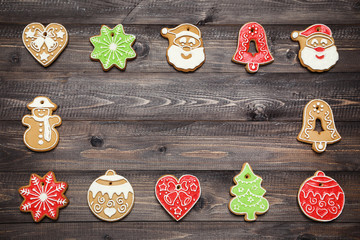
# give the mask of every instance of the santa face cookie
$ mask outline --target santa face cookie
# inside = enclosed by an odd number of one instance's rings
[[[59,141],[59,134],[55,127],[60,126],[62,121],[58,115],[52,115],[52,112],[57,109],[57,105],[52,102],[49,98],[42,96],[37,96],[32,102],[27,105],[27,108],[32,111],[32,115],[25,115],[22,119],[22,124],[28,127],[24,134],[23,139],[26,146],[33,151],[42,152],[51,150],[56,147]]]
[[[336,129],[333,114],[330,105],[324,101],[320,99],[316,99],[311,101],[305,106],[303,114],[303,125],[301,130],[296,140],[303,142],[312,144],[312,148],[315,152],[320,153],[324,152],[326,150],[327,144],[332,144],[341,140],[341,136]],[[322,129],[323,131],[319,132],[315,130],[317,120],[320,120]]]
[[[254,221],[257,219],[257,215],[263,214],[267,212],[269,208],[269,204],[268,200],[264,197],[266,190],[261,187],[262,178],[254,174],[253,171],[248,163],[244,163],[241,172],[232,179],[236,185],[230,188],[230,195],[234,197],[229,203],[228,207],[230,211],[234,214],[239,215],[245,215],[245,221]]]
[[[125,34],[123,27],[120,23],[114,29],[110,29],[107,25],[102,25],[100,35],[94,36],[90,38],[90,42],[94,47],[94,49],[90,56],[91,59],[100,62],[104,71],[108,71],[114,66],[122,70],[125,70],[128,59],[129,60],[136,58],[136,54],[132,46],[136,39],[134,35],[129,34]]]
[[[245,64],[246,71],[250,73],[255,73],[259,70],[259,66],[262,65],[268,64],[274,61],[274,59],[271,54],[268,47],[266,34],[264,28],[259,23],[253,22],[249,22],[242,26],[239,32],[238,42],[238,46],[236,51],[232,59],[232,61],[236,63]],[[257,53],[253,54],[249,52],[250,44],[251,40],[256,44]]]
[[[31,23],[26,26],[23,32],[22,37],[23,42],[25,47],[38,62],[45,67],[49,66],[60,54],[65,48],[68,42],[68,34],[64,26],[60,24],[56,23],[50,23],[45,27],[40,23]]]
[[[327,71],[335,65],[339,58],[339,54],[338,54],[330,28],[325,25],[321,24],[316,24],[309,27],[303,31],[293,31],[290,38],[294,41],[298,41],[300,46],[299,57],[301,64],[309,70],[313,72],[322,72]]]
[[[304,214],[308,217],[316,221],[324,222],[328,222],[336,219],[341,213],[343,209],[345,201],[345,196],[343,191],[339,184],[333,179],[327,176],[321,171],[317,171],[314,176],[307,179],[300,187],[298,194],[298,202],[301,209]]]
[[[157,198],[160,203],[171,216],[177,221],[181,220],[193,207],[199,199],[201,195],[201,189],[199,180],[195,176],[189,175],[183,175],[179,180],[175,177],[171,175],[165,175],[158,179],[155,188],[155,194]]]
[[[190,72],[194,71],[198,68],[204,63],[205,59],[205,53],[202,39],[200,30],[195,26],[191,24],[181,24],[174,28],[163,28],[161,31],[161,35],[169,40],[169,46],[167,50],[167,57],[168,63],[172,65],[176,70],[186,72]]]
[[[108,170],[104,175],[96,179],[91,185],[88,191],[88,204],[93,214],[100,219],[106,221],[110,221],[110,222],[119,220],[123,218],[129,214],[134,204],[134,193],[133,189],[128,180],[121,176],[116,174],[115,170]]]
[[[59,209],[64,207],[68,205],[69,201],[64,194],[68,186],[66,182],[57,182],[54,173],[50,171],[42,178],[36,174],[32,174],[31,176],[29,185],[21,187],[19,190],[20,195],[25,199],[20,206],[20,210],[23,212],[30,212],[35,222],[39,222],[46,216],[53,220],[57,219],[59,215]]]

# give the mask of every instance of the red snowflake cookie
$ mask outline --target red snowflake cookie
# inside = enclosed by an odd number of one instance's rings
[[[39,222],[46,216],[54,220],[58,218],[59,213],[59,209],[64,207],[68,205],[69,201],[64,195],[65,191],[67,190],[68,184],[65,182],[56,182],[55,174],[51,171],[50,171],[42,178],[36,174],[32,174],[30,180],[30,184],[26,186],[21,187],[19,190],[20,195],[25,199],[20,206],[20,210],[23,212],[30,212],[35,222]]]

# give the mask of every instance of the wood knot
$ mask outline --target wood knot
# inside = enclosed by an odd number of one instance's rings
[[[168,149],[164,146],[162,146],[158,148],[158,151],[161,153],[165,153],[167,150]]]
[[[293,50],[289,49],[288,49],[286,53],[286,58],[288,59],[292,59],[296,58],[296,54]]]
[[[90,142],[93,147],[102,147],[104,143],[103,139],[100,137],[96,136],[92,136]]]
[[[10,62],[13,63],[17,64],[20,63],[20,58],[18,54],[19,53],[16,53],[12,54],[12,55],[10,59]]]
[[[113,240],[113,238],[111,236],[107,235],[105,235],[104,238],[104,240]]]
[[[302,234],[303,235],[299,235],[297,238],[297,240],[315,240],[317,239],[316,236],[315,236],[311,234]]]
[[[145,57],[149,54],[150,48],[148,44],[137,41],[136,41],[134,45],[133,44],[133,49],[135,50],[138,57]]]
[[[248,105],[249,115],[252,120],[257,121],[266,121],[269,119],[268,116],[265,111],[266,110],[266,106],[264,104],[256,103],[254,104],[250,104]]]

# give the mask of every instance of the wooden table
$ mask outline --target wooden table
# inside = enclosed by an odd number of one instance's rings
[[[359,239],[360,233],[360,164],[359,160],[360,140],[360,66],[360,1],[260,1],[208,0],[200,2],[178,1],[52,1],[5,1],[0,3],[0,195],[0,238],[7,239],[285,239]],[[130,181],[135,191],[135,207],[125,219],[114,223],[102,222],[91,213],[86,200],[87,190],[92,181],[108,169],[113,169]],[[338,181],[346,193],[346,205],[340,217],[331,223],[317,223],[303,215],[297,204],[297,191],[303,181],[317,170],[321,170]],[[67,182],[70,186],[66,194],[71,203],[60,211],[60,218],[55,222],[45,218],[40,224],[35,224],[30,215],[18,211],[22,199],[16,189],[27,184],[31,173],[42,175],[53,169],[58,180]],[[57,149],[44,153],[36,153],[27,149],[21,140],[25,129],[21,123],[22,116],[29,113],[25,105],[38,95],[49,96],[59,107],[56,112],[64,121],[58,129],[61,137]],[[332,29],[341,59],[328,73],[311,73],[300,65],[298,58],[298,43],[290,40],[292,30],[301,30],[315,23],[324,23]],[[206,54],[206,63],[194,73],[184,74],[173,69],[166,61],[167,40],[161,37],[160,31],[163,26],[173,27],[184,22],[196,24],[202,31]],[[264,178],[262,186],[268,191],[266,195],[271,209],[252,223],[244,222],[243,217],[231,214],[227,207],[232,179],[240,170],[243,162],[249,162],[256,173]],[[90,60],[89,55],[93,48],[88,38],[98,34],[102,23],[113,27],[122,22],[126,32],[136,35],[135,49],[138,57],[127,64],[126,72],[115,69],[104,73],[99,63]],[[165,174],[192,174],[198,177],[202,186],[202,196],[192,211],[179,223],[172,220],[155,198],[154,186],[158,178]],[[301,128],[302,111],[306,103],[313,98],[325,99],[333,109],[337,128],[343,138],[339,143],[328,146],[326,153],[318,154],[311,150],[311,145],[298,142],[296,137]],[[42,68],[22,45],[21,34],[26,24],[37,21],[43,23],[55,22],[63,24],[68,30],[70,39],[67,48],[49,68]],[[231,59],[237,45],[238,32],[243,23],[256,20],[264,26],[275,62],[261,67],[258,73],[252,75],[245,72],[244,66],[232,63]]]

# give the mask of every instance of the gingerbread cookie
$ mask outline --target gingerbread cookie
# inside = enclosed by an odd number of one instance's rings
[[[136,37],[130,34],[125,34],[122,24],[118,24],[114,29],[110,29],[107,25],[102,25],[100,35],[94,36],[90,38],[90,41],[94,47],[94,49],[89,57],[92,59],[100,62],[104,71],[108,71],[115,65],[118,69],[125,70],[128,59],[129,60],[136,58],[136,53],[132,47],[135,41]]]
[[[168,63],[172,65],[176,70],[184,72],[191,72],[202,66],[205,60],[205,53],[202,39],[200,30],[195,26],[191,24],[181,24],[174,28],[163,28],[161,31],[161,35],[169,40],[169,46],[167,49],[167,54],[166,54]]]
[[[26,26],[23,32],[22,37],[23,42],[25,47],[38,62],[45,67],[49,66],[60,54],[65,48],[68,42],[68,35],[67,31],[63,25],[56,23],[50,23],[45,27],[40,23],[31,23]]]
[[[111,222],[119,220],[123,218],[129,214],[133,207],[134,203],[134,193],[133,189],[128,180],[121,176],[116,174],[115,170],[108,170],[105,175],[101,176],[94,181],[91,185],[88,191],[87,197],[89,206],[93,214],[97,217],[102,220]]]
[[[303,114],[303,125],[301,130],[296,140],[303,142],[312,144],[312,148],[315,152],[320,153],[324,152],[326,150],[327,144],[331,144],[337,142],[341,140],[341,136],[336,129],[333,114],[329,104],[324,101],[319,99],[316,99],[311,101],[305,106]],[[319,132],[315,130],[317,118],[320,120],[323,131]]]
[[[62,121],[58,115],[52,115],[52,112],[57,109],[57,105],[52,102],[49,98],[42,96],[37,96],[32,102],[27,105],[27,108],[32,111],[32,115],[25,115],[22,119],[22,124],[28,127],[24,134],[23,140],[26,146],[33,151],[42,152],[51,150],[56,147],[59,141],[59,134],[55,127],[60,126]]]
[[[269,204],[268,200],[264,197],[266,190],[261,187],[262,178],[254,174],[253,171],[248,163],[244,163],[241,172],[232,179],[236,185],[230,188],[230,195],[234,197],[229,203],[228,207],[230,211],[234,214],[239,215],[245,215],[245,221],[254,221],[257,219],[257,215],[263,214],[267,212],[269,208]]]
[[[53,220],[58,219],[59,213],[59,209],[66,207],[69,203],[68,199],[66,198],[64,194],[68,186],[66,182],[56,182],[55,174],[51,171],[50,171],[42,178],[36,174],[32,174],[31,176],[29,185],[21,187],[19,190],[20,195],[25,199],[20,206],[20,211],[25,212],[30,212],[35,222],[39,222],[46,216]]]
[[[177,221],[181,220],[193,207],[199,199],[201,195],[201,189],[199,180],[195,176],[189,175],[183,175],[179,180],[175,177],[171,175],[165,175],[158,179],[155,188],[155,193],[156,197],[160,203],[171,216]]]
[[[315,175],[305,180],[305,181],[300,187],[298,194],[298,202],[301,209],[304,214],[308,217],[316,221],[324,222],[328,222],[333,220],[337,218],[341,213],[343,209],[345,201],[345,197],[344,192],[338,183],[333,179],[331,177],[325,176],[324,172],[320,171],[316,171]]]
[[[253,22],[249,22],[242,26],[239,32],[238,42],[238,46],[236,51],[233,56],[232,61],[236,63],[245,64],[245,67],[248,73],[255,73],[259,70],[259,66],[262,65],[268,64],[274,61],[274,59],[270,52],[268,47],[266,34],[264,28],[259,23]],[[249,52],[250,44],[251,40],[256,44],[257,53],[253,54]]]
[[[299,55],[299,59],[302,65],[312,72],[322,72],[327,71],[335,65],[339,58],[339,54],[338,54],[330,28],[325,25],[321,24],[315,24],[302,31],[293,31],[290,38],[294,41],[298,41],[300,46]]]

